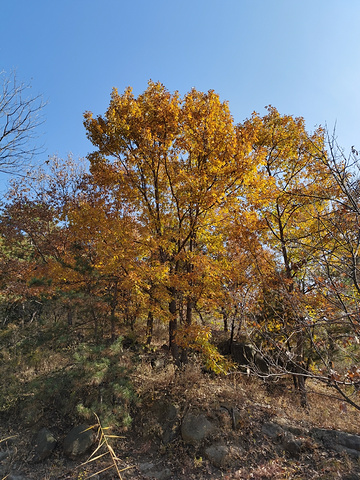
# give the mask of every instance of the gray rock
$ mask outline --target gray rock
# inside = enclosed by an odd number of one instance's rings
[[[325,447],[339,452],[344,452],[356,458],[360,458],[360,436],[354,435],[339,431],[326,429],[315,428],[311,430],[311,434],[315,440],[322,442]]]
[[[63,444],[64,452],[68,457],[73,459],[86,453],[94,443],[95,437],[93,430],[89,429],[89,425],[80,425],[73,428],[66,437]]]
[[[56,439],[48,429],[44,428],[37,433],[35,440],[35,450],[33,460],[35,462],[39,462],[49,457],[55,447],[57,443]]]
[[[229,449],[227,446],[223,445],[213,445],[205,449],[205,455],[208,460],[215,466],[219,468],[224,467],[226,466],[228,459],[229,453]]]
[[[213,424],[203,414],[197,415],[191,414],[189,413],[184,417],[181,428],[181,432],[182,438],[184,442],[192,445],[196,445],[202,442],[209,434],[213,432],[215,428]]]
[[[158,480],[167,480],[172,477],[172,472],[167,468],[162,469],[160,470],[154,463],[150,462],[146,462],[139,464],[139,469],[142,474],[143,475],[149,478],[155,479]]]
[[[5,451],[0,451],[0,463],[7,459],[7,458],[11,456],[12,452],[13,451],[7,450]]]
[[[141,473],[146,473],[154,469],[155,468],[155,464],[151,462],[144,462],[139,464],[139,469]]]
[[[282,445],[284,449],[285,452],[293,458],[297,459],[300,455],[302,447],[302,441],[298,439],[295,438],[293,434],[289,432],[285,432],[285,433],[282,439]]]
[[[271,422],[268,422],[263,424],[261,431],[267,436],[274,439],[280,437],[284,432],[283,428],[279,425],[275,423]]]
[[[174,405],[166,401],[158,401],[152,406],[151,411],[154,415],[161,428],[161,439],[165,445],[169,443],[176,437],[178,431],[179,418],[178,415],[178,408]]]

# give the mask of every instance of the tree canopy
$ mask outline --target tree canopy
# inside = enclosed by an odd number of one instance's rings
[[[284,372],[293,374],[301,394],[301,402],[306,405],[305,379],[311,376],[334,387],[341,397],[354,404],[360,376],[357,369],[359,324],[359,284],[358,275],[359,223],[357,155],[355,151],[347,159],[321,128],[312,133],[306,130],[304,119],[281,114],[271,105],[263,117],[255,113],[242,123],[235,123],[228,106],[214,91],[202,92],[193,89],[182,97],[178,92],[171,93],[161,84],[150,81],[145,92],[135,97],[130,87],[121,94],[114,88],[106,114],[95,116],[90,112],[84,114],[84,125],[94,151],[88,155],[88,168],[71,159],[52,159],[48,168],[29,178],[15,181],[1,211],[1,289],[6,302],[60,298],[66,307],[70,325],[77,310],[87,317],[95,338],[110,337],[113,341],[121,332],[130,331],[149,346],[154,339],[154,328],[162,324],[168,327],[167,341],[176,365],[185,363],[190,352],[200,354],[207,368],[221,374],[229,367],[229,362],[215,347],[211,336],[222,330],[229,333],[229,340],[242,339],[251,344],[268,366],[261,372],[255,362],[250,366],[260,375],[269,376]]]

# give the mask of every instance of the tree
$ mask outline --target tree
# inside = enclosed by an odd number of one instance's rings
[[[315,241],[318,223],[315,217],[319,215],[324,216],[328,211],[328,201],[321,195],[322,189],[329,188],[329,193],[334,186],[323,163],[324,147],[324,131],[320,128],[311,135],[306,132],[304,119],[285,115],[281,116],[275,108],[268,106],[268,114],[262,118],[255,114],[245,125],[249,123],[257,130],[256,140],[253,145],[255,155],[259,155],[264,159],[259,171],[268,179],[267,201],[260,208],[259,215],[263,220],[261,231],[263,245],[272,255],[267,265],[261,265],[260,281],[262,285],[260,299],[256,316],[261,325],[261,330],[270,344],[270,350],[284,350],[291,363],[302,398],[302,405],[306,405],[305,383],[307,366],[311,355],[311,337],[308,339],[308,308],[311,303],[310,297],[314,294],[310,273],[319,253]],[[272,355],[266,355],[270,360]]]
[[[250,145],[241,138],[227,107],[212,90],[206,93],[199,92],[194,89],[181,99],[178,92],[171,94],[159,83],[150,82],[147,91],[135,98],[130,88],[121,95],[113,89],[109,107],[105,115],[94,118],[91,112],[85,114],[85,125],[89,138],[97,150],[89,155],[92,175],[113,191],[127,206],[131,204],[142,231],[142,242],[146,245],[148,262],[158,269],[164,276],[162,282],[166,287],[166,295],[169,306],[169,341],[175,360],[179,359],[178,346],[175,340],[179,321],[183,320],[187,327],[191,326],[195,307],[200,295],[209,297],[220,285],[216,280],[205,289],[201,287],[211,264],[215,260],[214,249],[222,247],[222,225],[231,206],[243,201],[244,185],[251,186],[255,181],[254,173],[256,169],[247,155]],[[183,305],[187,313],[182,316]]]
[[[81,193],[78,197],[77,201],[69,210],[68,216],[70,233],[76,246],[78,267],[91,269],[92,276],[97,284],[96,296],[106,305],[109,312],[112,339],[115,339],[116,327],[120,320],[133,329],[137,319],[144,308],[144,302],[143,298],[146,294],[147,284],[143,274],[146,267],[143,260],[144,254],[139,226],[131,209],[114,194],[111,189],[100,187],[91,176],[86,175],[83,180]]]
[[[51,168],[46,172],[39,168],[35,174],[31,172],[12,180],[12,186],[5,196],[0,217],[1,249],[0,255],[2,295],[9,299],[15,295],[21,302],[33,297],[52,298],[58,294],[62,295],[66,304],[66,295],[73,289],[78,288],[85,283],[84,277],[79,270],[77,262],[77,251],[73,248],[74,238],[68,227],[68,214],[71,204],[77,200],[83,176],[80,164],[76,166],[70,157],[65,163],[55,158],[48,162]]]
[[[358,408],[355,397],[360,386],[360,372],[357,367],[358,353],[360,298],[359,263],[360,223],[358,159],[355,149],[348,160],[331,142],[327,152],[322,128],[309,135],[302,118],[281,115],[271,106],[263,119],[256,114],[242,124],[235,125],[227,105],[212,91],[204,93],[194,89],[181,98],[178,92],[170,93],[162,84],[150,82],[146,91],[136,98],[128,88],[122,95],[114,89],[106,115],[94,118],[90,112],[85,114],[85,128],[96,150],[89,155],[90,174],[71,161],[50,160],[48,172],[39,170],[36,178],[18,179],[9,194],[0,219],[2,276],[1,289],[6,296],[58,295],[71,310],[74,297],[81,298],[96,335],[102,330],[113,338],[128,327],[145,335],[147,344],[151,342],[154,322],[160,319],[168,323],[169,344],[176,363],[184,362],[189,348],[201,353],[210,369],[221,372],[223,360],[210,341],[211,327],[223,323],[233,340],[236,332],[247,335],[262,363],[268,363],[261,376],[294,375],[302,404],[306,406],[305,378],[311,377],[336,389],[340,397]]]
[[[44,104],[40,96],[29,96],[30,85],[17,82],[16,75],[14,74],[7,76],[4,72],[0,74],[1,81],[0,100],[0,171],[7,173],[18,173],[21,168],[28,166],[35,155],[41,151],[40,147],[35,146],[33,142],[36,137],[36,131],[42,122],[41,114]]]
[[[276,110],[271,108],[268,116],[261,120],[255,115],[252,120],[256,128],[264,121],[264,130],[260,129],[254,149],[262,155],[266,152],[262,169],[272,183],[267,201],[258,211],[264,222],[259,224],[259,234],[264,246],[263,254],[257,255],[258,277],[254,268],[252,282],[256,279],[259,285],[258,300],[248,317],[247,332],[257,352],[267,362],[267,372],[261,372],[253,365],[254,371],[263,376],[293,374],[301,395],[301,404],[306,407],[305,379],[309,377],[336,390],[338,399],[360,409],[358,395],[360,382],[359,359],[359,276],[360,212],[358,199],[359,185],[359,166],[357,153],[354,149],[348,158],[330,136],[326,145],[326,133],[320,130],[311,136],[306,133],[302,119],[280,116]]]
[[[358,153],[353,146],[351,152],[347,157],[337,143],[335,137],[328,134],[327,139],[328,146],[326,155],[322,156],[323,165],[334,185],[332,190],[324,188],[318,193],[330,203],[331,207],[326,216],[317,213],[315,220],[319,223],[316,233],[316,243],[318,251],[317,264],[312,273],[313,282],[317,289],[319,302],[322,306],[318,313],[318,329],[313,333],[317,335],[313,342],[318,356],[318,376],[328,383],[330,387],[334,388],[343,400],[360,409],[358,396],[360,383],[359,356],[360,318],[359,250],[360,240],[360,205],[359,201],[360,169]],[[326,334],[322,340],[318,334],[321,330]],[[336,189],[336,195],[330,193]]]

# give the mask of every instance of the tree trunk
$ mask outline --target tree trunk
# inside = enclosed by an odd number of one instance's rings
[[[192,318],[194,306],[194,302],[189,296],[187,300],[186,313],[186,325],[189,326],[192,324]]]
[[[228,332],[228,315],[225,308],[223,306],[222,308],[222,312],[224,328],[224,332]]]
[[[176,294],[174,289],[172,289],[172,298],[169,304],[169,311],[171,317],[169,323],[169,345],[170,351],[173,357],[175,365],[178,366],[181,364],[178,345],[176,343],[175,338],[177,329],[176,302]]]
[[[113,296],[111,302],[111,312],[110,316],[111,330],[111,341],[114,342],[116,337],[116,318],[115,313],[117,305],[118,289],[118,284],[116,280],[114,283],[114,289]]]
[[[153,314],[150,310],[148,313],[146,332],[146,345],[150,345],[152,340],[153,330]]]
[[[99,330],[99,324],[97,316],[95,310],[93,306],[91,306],[90,311],[91,315],[93,319],[94,325],[94,335],[96,343],[97,343],[100,341],[101,337],[102,336],[100,331]]]
[[[71,307],[69,305],[67,313],[67,320],[68,326],[72,326],[73,324],[73,311]]]
[[[306,369],[304,358],[304,338],[302,330],[297,332],[296,358],[296,369],[295,367],[297,389],[298,389],[300,396],[300,401],[301,407],[305,408],[308,406],[307,401],[307,395],[305,383],[306,379],[305,373]]]

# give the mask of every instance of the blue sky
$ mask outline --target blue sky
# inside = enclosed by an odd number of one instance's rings
[[[320,124],[327,124],[332,130],[336,122],[338,142],[348,151],[353,144],[360,150],[360,0],[355,0],[57,0],[0,0],[0,70],[10,71],[16,69],[18,78],[25,82],[31,81],[33,94],[41,94],[48,103],[44,111],[45,123],[42,127],[40,141],[46,149],[43,159],[50,155],[66,156],[71,151],[76,158],[92,151],[81,120],[85,110],[103,114],[109,103],[111,89],[116,86],[121,93],[129,84],[137,95],[145,90],[149,79],[162,82],[170,91],[177,90],[183,95],[193,87],[203,91],[214,89],[228,104],[236,122],[244,121],[254,110],[264,115],[266,105],[273,104],[281,113],[304,117],[309,130]]]

